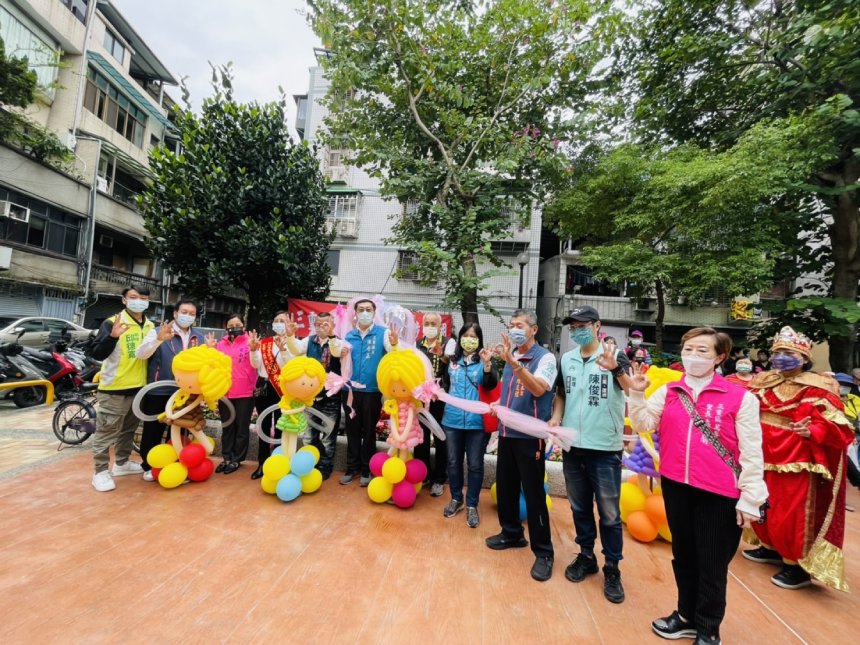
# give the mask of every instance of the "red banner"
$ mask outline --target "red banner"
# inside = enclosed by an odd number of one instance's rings
[[[313,325],[316,315],[323,312],[331,312],[335,309],[337,305],[332,303],[293,299],[288,300],[288,313],[292,315],[298,326],[296,337],[303,338],[313,333]]]

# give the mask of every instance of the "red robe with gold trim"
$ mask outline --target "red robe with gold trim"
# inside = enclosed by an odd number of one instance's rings
[[[846,592],[842,549],[845,523],[846,448],[853,440],[853,428],[843,413],[843,405],[839,397],[831,392],[829,380],[816,374],[806,373],[787,378],[775,370],[756,375],[749,390],[760,400],[765,480],[769,493],[770,508],[765,523],[754,525],[755,534],[760,542],[780,553],[783,558],[798,562],[813,578]],[[789,423],[811,418],[809,439],[789,430]]]

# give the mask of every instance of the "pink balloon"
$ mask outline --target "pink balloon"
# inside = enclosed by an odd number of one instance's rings
[[[382,476],[382,468],[384,463],[389,457],[388,453],[383,452],[379,452],[374,454],[370,460],[369,464],[371,472],[374,476]]]
[[[427,476],[427,468],[425,463],[419,459],[412,459],[406,463],[406,473],[405,480],[410,483],[414,484],[423,482]]]
[[[404,480],[393,487],[392,495],[392,499],[397,506],[401,508],[408,508],[414,505],[417,495],[414,485],[406,480]]]

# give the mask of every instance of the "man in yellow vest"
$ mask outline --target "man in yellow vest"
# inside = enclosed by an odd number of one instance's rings
[[[116,489],[113,477],[144,473],[141,465],[129,459],[132,449],[134,435],[139,423],[131,408],[134,395],[147,383],[147,360],[136,357],[137,349],[154,326],[153,322],[147,319],[144,313],[149,306],[149,290],[144,287],[129,286],[122,291],[123,310],[103,321],[93,345],[92,356],[103,361],[97,398],[98,404],[97,427],[93,443],[94,471],[92,485],[99,493]],[[111,446],[115,446],[115,462],[113,469],[109,471]]]

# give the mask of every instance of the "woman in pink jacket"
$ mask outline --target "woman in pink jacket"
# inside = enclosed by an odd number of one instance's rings
[[[639,365],[634,365],[628,407],[635,431],[656,429],[659,435],[661,485],[672,539],[673,566],[678,594],[677,610],[652,622],[652,629],[660,636],[667,639],[696,638],[696,644],[720,643],[719,629],[725,613],[728,565],[737,551],[743,527],[760,518],[759,510],[768,497],[764,482],[758,400],[740,386],[727,382],[715,369],[730,354],[732,343],[728,335],[707,327],[692,329],[682,337],[682,358],[685,374],[682,380],[659,387],[646,401],[643,394],[650,383]]]
[[[233,403],[236,414],[234,421],[228,425],[222,426],[222,463],[216,467],[216,472],[229,474],[238,470],[248,451],[250,421],[254,406],[254,390],[257,378],[254,351],[259,348],[259,339],[256,332],[245,333],[244,320],[240,314],[230,314],[225,325],[227,333],[213,346],[232,359],[232,385],[226,397]],[[227,418],[228,413],[224,405],[219,404],[222,419]]]

